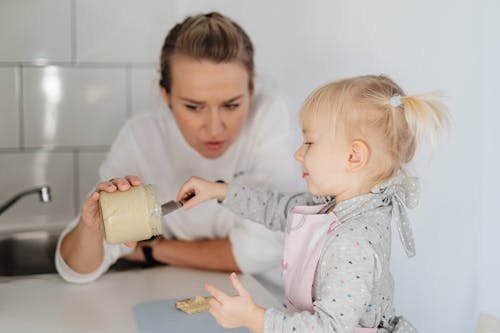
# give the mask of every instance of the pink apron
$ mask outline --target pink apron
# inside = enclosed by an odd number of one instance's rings
[[[288,309],[292,311],[306,311],[313,312],[312,289],[315,272],[326,236],[340,223],[334,213],[322,214],[321,212],[326,205],[317,205],[315,206],[296,206],[291,212],[290,221],[285,232],[284,253],[282,264],[285,286],[285,294],[287,298]],[[356,328],[354,332],[365,333],[377,332],[377,328]]]

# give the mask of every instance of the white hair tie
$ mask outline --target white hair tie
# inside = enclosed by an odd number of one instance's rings
[[[402,105],[401,96],[399,95],[395,95],[390,98],[390,103],[392,107],[398,107]]]

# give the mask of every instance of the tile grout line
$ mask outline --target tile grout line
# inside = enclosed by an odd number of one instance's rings
[[[18,103],[19,129],[19,148],[22,152],[24,148],[24,106],[23,99],[24,95],[23,93],[24,89],[23,74],[23,65],[18,65],[16,69],[16,75],[18,78],[16,86],[17,92]]]
[[[126,77],[125,81],[126,87],[125,86],[126,102],[126,118],[130,118],[132,115],[132,77],[131,79],[132,74],[132,70],[130,66],[127,66],[125,70],[125,75]]]
[[[110,145],[95,146],[87,146],[81,145],[83,146],[74,145],[76,146],[56,146],[48,148],[44,146],[34,146],[26,147],[22,149],[18,147],[16,148],[0,148],[0,153],[18,153],[22,152],[33,153],[39,152],[48,153],[52,152],[55,153],[72,153],[76,148],[81,152],[106,152],[110,149]]]
[[[76,41],[77,33],[76,28],[77,24],[76,22],[77,18],[76,11],[76,0],[71,0],[70,5],[70,23],[71,29],[70,35],[71,41],[70,40],[71,50],[71,61],[70,61],[72,65],[75,65],[77,61],[76,57],[77,51],[77,45]]]
[[[80,197],[79,193],[79,175],[80,171],[79,164],[79,153],[78,149],[74,149],[76,150],[73,150],[73,172],[74,198],[74,212],[75,216],[77,216],[79,212]]]

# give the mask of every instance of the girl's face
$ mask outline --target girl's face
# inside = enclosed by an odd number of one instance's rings
[[[325,196],[336,196],[338,202],[349,196],[351,189],[349,185],[350,176],[348,170],[348,164],[350,153],[350,143],[345,136],[338,132],[334,137],[329,126],[329,119],[323,112],[319,112],[316,117],[310,116],[304,121],[303,128],[303,134],[304,142],[300,148],[295,152],[295,159],[300,162],[302,167],[303,177],[307,183],[309,191],[314,195]]]
[[[162,88],[164,98],[170,107],[180,130],[186,140],[198,153],[207,158],[217,158],[224,154],[225,152],[237,138],[244,124],[249,108],[252,93],[249,88],[249,76],[244,66],[238,62],[217,63],[207,60],[196,60],[181,56],[173,56],[171,64],[171,92],[168,93]]]

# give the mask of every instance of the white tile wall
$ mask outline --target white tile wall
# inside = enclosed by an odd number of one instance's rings
[[[252,36],[262,25],[246,16],[246,12],[259,13],[265,2],[256,8],[251,5],[224,0],[216,5],[206,0],[175,1],[153,0],[137,1],[133,0],[1,0],[0,6],[0,110],[0,188],[5,189],[0,204],[10,195],[25,188],[37,185],[42,180],[55,188],[54,202],[49,205],[40,205],[35,197],[25,198],[0,218],[11,220],[39,214],[48,216],[48,221],[58,221],[78,212],[81,203],[97,180],[97,170],[117,132],[127,117],[165,107],[158,85],[158,58],[166,34],[172,26],[190,14],[213,10],[232,15]]]
[[[26,147],[81,146],[92,146],[107,145],[111,143],[119,129],[123,124],[127,116],[126,93],[126,77],[124,69],[106,68],[71,68],[51,66],[39,68],[23,68],[23,77],[24,91],[23,96],[25,135],[25,143]]]
[[[86,199],[89,194],[94,188],[99,179],[98,174],[98,169],[101,163],[105,159],[106,153],[104,152],[80,152],[78,155],[78,185],[77,210],[79,211],[81,207],[82,202]]]
[[[71,1],[65,0],[22,1],[16,0],[1,0],[0,5],[0,39],[1,43],[0,62],[29,62],[41,60],[56,61],[71,61]]]
[[[25,198],[0,217],[7,220],[24,219],[36,215],[47,216],[46,221],[59,221],[77,213],[83,200],[97,181],[97,170],[115,136],[127,117],[160,108],[167,109],[158,88],[158,58],[166,34],[172,26],[190,14],[216,10],[232,15],[238,20],[246,10],[259,11],[250,5],[224,0],[214,7],[213,2],[202,0],[179,1],[149,0],[140,1],[130,0],[1,0],[0,6],[0,110],[0,188],[5,189],[0,197],[0,204],[18,191],[37,185],[42,181],[54,187],[54,201],[48,205],[41,205],[36,197]],[[250,27],[244,25],[251,32],[261,25],[251,20]]]
[[[159,74],[157,69],[153,68],[133,68],[131,71],[131,94],[132,116],[144,112],[149,112],[163,106],[164,102],[159,91]]]
[[[9,198],[18,193],[42,185],[50,184],[53,201],[47,204],[41,203],[37,195],[30,195],[23,198],[0,216],[0,224],[3,226],[10,223],[24,222],[41,215],[52,217],[54,223],[59,222],[64,219],[69,220],[74,214],[75,209],[74,194],[74,158],[73,153],[24,152],[0,154],[0,182],[2,190],[0,194],[0,204],[6,202]]]
[[[0,68],[0,148],[14,148],[20,145],[20,121],[18,97],[19,92],[18,89],[19,77],[17,68]]]
[[[133,0],[76,0],[76,57],[78,61],[85,62],[157,62],[165,35],[175,22],[174,15],[174,1],[156,0],[139,1]]]

